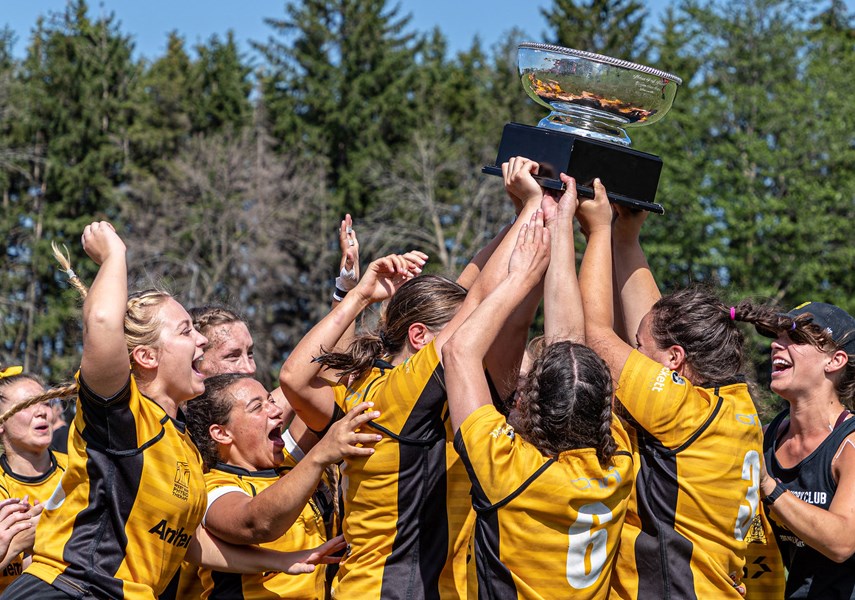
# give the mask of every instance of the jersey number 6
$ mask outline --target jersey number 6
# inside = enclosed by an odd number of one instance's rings
[[[613,514],[602,502],[583,505],[579,508],[576,521],[569,528],[569,541],[566,568],[566,575],[568,583],[575,589],[584,589],[595,583],[600,576],[607,559],[607,546],[608,532],[606,528],[594,529],[596,525],[602,525],[612,520]]]

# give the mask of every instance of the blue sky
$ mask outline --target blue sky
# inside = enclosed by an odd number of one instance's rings
[[[191,47],[215,34],[223,35],[232,28],[243,49],[249,51],[249,40],[265,40],[271,29],[263,23],[265,17],[279,18],[284,15],[285,0],[100,0],[89,0],[90,14],[114,12],[121,23],[122,31],[133,36],[138,54],[152,59],[164,54],[167,33],[172,30],[179,30]],[[514,26],[523,30],[532,41],[542,41],[547,26],[539,9],[552,5],[551,0],[401,0],[401,14],[412,14],[411,29],[425,32],[437,25],[448,38],[451,52],[468,48],[476,34],[488,48]],[[62,10],[66,0],[0,0],[0,26],[9,25],[18,37],[15,55],[23,55],[37,16]],[[651,15],[655,17],[674,0],[648,0],[646,4]],[[846,0],[852,11],[855,0]],[[827,5],[828,1],[822,0],[819,5]]]
[[[167,32],[178,29],[190,46],[205,41],[214,33],[221,35],[231,28],[244,49],[249,49],[248,40],[265,40],[271,30],[262,22],[265,17],[279,18],[284,15],[285,0],[101,0],[89,0],[90,15],[113,12],[121,22],[121,30],[133,36],[138,54],[150,58],[160,56],[165,50]],[[402,0],[401,14],[411,13],[413,17],[410,25],[413,30],[427,31],[438,25],[449,40],[451,52],[467,48],[477,33],[488,48],[515,25],[526,32],[533,41],[541,41],[547,26],[538,9],[551,5],[551,0]],[[37,16],[63,10],[65,0],[0,0],[0,27],[7,23],[18,36],[14,54],[21,56],[24,52]],[[651,13],[656,13],[671,0],[652,0],[648,3]]]

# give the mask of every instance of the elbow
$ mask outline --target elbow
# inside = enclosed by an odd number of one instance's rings
[[[297,382],[297,375],[292,361],[288,358],[283,364],[280,370],[279,377],[279,383],[282,390],[286,397],[290,398],[296,394]]]
[[[823,550],[822,553],[828,558],[838,564],[846,562],[855,552],[855,543],[847,543],[837,547],[830,547]]]
[[[466,356],[471,356],[471,354],[466,347],[465,341],[457,335],[453,335],[442,347],[442,361],[444,365],[453,364],[460,364]]]

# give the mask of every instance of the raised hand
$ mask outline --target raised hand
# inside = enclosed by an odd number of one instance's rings
[[[560,179],[565,185],[565,190],[560,198],[556,201],[555,197],[547,193],[543,194],[541,205],[544,215],[544,222],[547,227],[551,227],[559,223],[572,229],[572,221],[578,206],[578,200],[575,179],[561,172]]]
[[[613,238],[617,241],[633,241],[638,239],[643,224],[650,212],[644,210],[636,209],[618,204],[614,204],[613,208],[617,216],[613,224]]]
[[[584,198],[580,199],[578,208],[576,212],[576,216],[585,235],[588,236],[593,232],[605,228],[611,229],[613,214],[612,208],[607,196],[605,187],[598,177],[594,181],[594,199]]]
[[[380,412],[368,410],[374,406],[372,402],[363,402],[353,407],[342,419],[332,425],[329,430],[321,439],[311,452],[318,454],[318,459],[327,464],[337,463],[342,459],[368,456],[374,453],[374,449],[366,446],[374,444],[382,439],[382,435],[375,433],[359,433],[358,430],[367,422],[380,416]]]
[[[515,205],[515,209],[518,215],[525,203],[534,202],[540,202],[543,195],[542,189],[533,176],[538,173],[539,164],[523,157],[511,157],[508,162],[502,164],[502,169],[505,188]]]
[[[400,286],[420,273],[428,258],[427,254],[417,251],[411,251],[402,255],[394,254],[374,260],[368,267],[361,280],[353,292],[359,295],[369,302],[379,302],[390,298]]]
[[[81,239],[84,250],[91,259],[99,266],[111,255],[120,253],[124,254],[126,250],[125,244],[117,234],[112,224],[105,221],[94,222],[86,226]]]
[[[550,251],[550,232],[544,225],[544,214],[542,210],[537,210],[532,216],[531,220],[528,224],[524,224],[520,230],[515,247],[509,261],[509,275],[516,273],[527,275],[526,280],[531,280],[535,283],[541,279],[549,263]]]
[[[341,276],[345,277],[344,273],[347,273],[347,278],[352,280],[355,284],[360,279],[359,250],[359,243],[353,226],[352,219],[350,214],[346,214],[340,225],[339,238],[340,249],[342,254],[340,265]]]

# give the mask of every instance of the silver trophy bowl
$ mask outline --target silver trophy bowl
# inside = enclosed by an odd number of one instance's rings
[[[557,130],[602,141],[628,146],[632,142],[624,129],[646,125],[658,121],[669,111],[682,80],[674,75],[649,67],[597,54],[551,45],[535,43],[521,43],[518,50],[518,64],[522,84],[529,97],[553,111],[538,123],[539,127]]]

